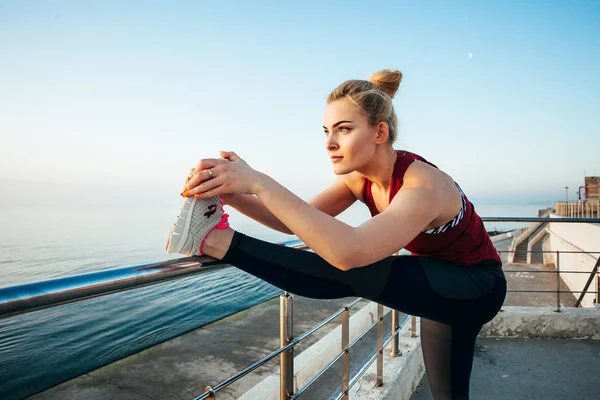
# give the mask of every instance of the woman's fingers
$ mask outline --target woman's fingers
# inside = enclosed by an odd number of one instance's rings
[[[186,181],[182,195],[185,197],[196,195],[196,196],[207,197],[213,196],[220,193],[218,188],[223,184],[225,178],[217,179],[224,171],[225,165],[231,162],[244,162],[235,152],[221,151],[220,153],[221,159],[201,159],[195,168],[191,172]]]
[[[194,175],[195,170],[196,169],[192,168],[191,167],[190,172],[184,184],[184,189],[185,189],[192,176]]]
[[[225,181],[226,177],[222,175],[209,180],[208,180],[193,188],[188,191],[188,196],[207,197],[211,197],[217,194],[209,195],[211,196],[206,196],[206,193],[213,192],[217,189],[222,186]]]
[[[220,153],[221,157],[229,161],[234,161],[232,162],[238,161],[242,160],[241,159],[235,152],[229,151],[221,151]]]
[[[195,169],[197,171],[199,171],[215,167],[216,166],[228,162],[227,160],[219,159],[201,159],[198,163]]]
[[[201,170],[197,172],[190,178],[186,184],[185,189],[189,190],[198,186],[207,181],[212,179],[214,176],[214,168],[208,168],[210,169]]]
[[[198,162],[196,167],[186,181],[184,188],[184,193],[187,188],[188,191],[193,188],[199,185],[203,182],[212,178],[214,172],[214,168],[220,165],[229,162],[221,159],[203,159]]]

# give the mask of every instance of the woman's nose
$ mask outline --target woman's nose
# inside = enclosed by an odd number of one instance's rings
[[[326,144],[326,149],[330,151],[336,150],[338,147],[337,143],[336,142],[333,138],[333,135],[331,135],[327,137]]]

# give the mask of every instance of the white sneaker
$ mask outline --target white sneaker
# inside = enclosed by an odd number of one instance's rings
[[[217,196],[207,199],[197,199],[193,197],[186,197],[182,207],[171,229],[166,246],[167,253],[180,253],[189,256],[199,256],[203,255],[202,246],[209,232],[215,228],[220,229],[224,229],[229,226],[228,217],[223,208],[224,205],[222,196]]]

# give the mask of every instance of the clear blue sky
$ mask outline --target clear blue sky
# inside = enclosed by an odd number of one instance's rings
[[[419,153],[453,176],[472,197],[564,198],[564,186],[582,186],[584,173],[600,176],[600,1],[385,1],[295,2],[106,1],[0,1],[0,180],[27,182],[30,188],[41,182],[126,186],[145,185],[179,188],[190,167],[200,158],[217,156],[220,149],[234,150],[256,168],[267,173],[302,195],[314,193],[334,179],[321,128],[325,98],[336,85],[349,78],[365,79],[380,68],[399,68],[405,76],[395,103],[400,122],[400,139],[395,146]]]

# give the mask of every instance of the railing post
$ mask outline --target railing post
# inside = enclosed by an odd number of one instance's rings
[[[347,394],[349,383],[349,349],[347,349],[349,342],[349,309],[346,305],[342,314],[342,331],[341,350],[345,352],[341,360],[342,362],[341,366],[342,370],[341,385],[341,392],[345,394],[340,398],[343,400],[348,400],[348,392]]]
[[[417,337],[417,332],[416,334],[417,329],[416,324],[416,316],[412,315],[414,316],[411,316],[411,337]]]
[[[391,313],[392,313],[392,333],[393,337],[391,343],[391,351],[390,356],[393,357],[401,356],[402,354],[399,348],[399,331],[398,333],[399,325],[399,311],[393,309]]]
[[[599,256],[586,283],[576,303],[575,307],[579,307],[581,304],[584,298],[587,293],[590,286],[593,282],[594,277],[595,277],[600,269],[600,256]]]
[[[597,270],[596,285],[596,302],[597,304],[600,303],[600,270]]]
[[[280,296],[280,346],[283,347],[290,343],[293,339],[293,298],[288,292],[284,292],[284,294]],[[288,400],[292,395],[294,390],[293,385],[293,360],[294,356],[293,347],[280,354],[280,400]]]
[[[206,398],[206,400],[216,400],[216,394],[212,388],[211,386],[207,386],[204,388],[204,392],[209,392],[209,397]]]
[[[382,304],[378,304],[377,309],[377,316],[378,320],[377,327],[377,348],[379,352],[379,356],[377,358],[377,373],[376,386],[380,388],[383,384],[383,337],[384,335],[383,324],[384,308]]]
[[[556,261],[557,259],[556,266],[556,271],[557,277],[556,281],[557,287],[557,312],[561,312],[560,299],[560,279],[561,281],[560,272],[560,251],[556,251]]]

